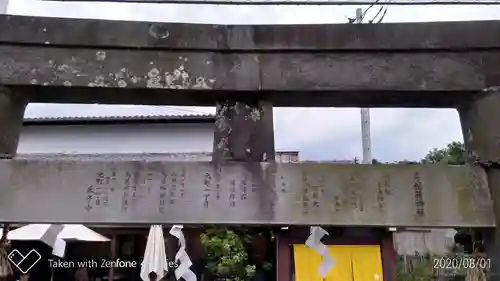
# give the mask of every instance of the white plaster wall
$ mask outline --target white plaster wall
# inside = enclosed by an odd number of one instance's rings
[[[275,160],[276,162],[281,163],[292,163],[299,162],[299,156],[297,152],[282,152],[276,151]]]
[[[6,14],[8,10],[8,4],[9,0],[0,0],[0,14]]]
[[[180,124],[134,124],[100,125],[29,125],[23,127],[20,138],[18,153],[77,153],[81,154],[90,153],[105,153],[109,154],[132,153],[164,153],[205,152],[211,152],[213,144],[213,123]]]
[[[454,236],[456,232],[454,229],[430,229],[423,231],[405,231],[397,233],[394,233],[394,245],[398,254],[411,256],[416,254],[423,255],[427,254],[436,255],[444,255],[449,254],[450,250],[454,243]]]

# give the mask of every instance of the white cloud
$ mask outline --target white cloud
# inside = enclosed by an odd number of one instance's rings
[[[144,21],[178,22],[224,24],[295,24],[318,23],[346,23],[346,16],[354,16],[355,6],[304,7],[284,6],[268,6],[262,7],[244,6],[189,5],[101,3],[69,3],[47,2],[36,0],[10,0],[9,14],[63,17]],[[343,109],[327,108],[277,108],[275,112],[276,144],[278,149],[299,149],[305,159],[326,160],[335,158],[340,159],[360,157],[361,153],[360,122],[359,109],[347,108]],[[371,109],[371,125],[374,158],[386,161],[421,158],[429,150],[435,147],[441,147],[452,140],[462,140],[458,116],[454,110],[412,109]],[[500,6],[391,6],[383,22],[410,22],[476,20],[500,19]],[[173,114],[203,112],[213,112],[214,108],[191,108],[165,107],[89,105],[55,105],[33,104],[28,107],[27,116],[68,116]],[[371,17],[377,9],[373,9],[367,18]]]

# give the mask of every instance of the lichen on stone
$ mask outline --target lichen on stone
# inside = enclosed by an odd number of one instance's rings
[[[131,78],[130,76],[130,80],[133,81],[131,82],[135,84],[139,82],[140,78],[136,76],[132,76]]]
[[[98,51],[95,56],[96,60],[101,61],[105,60],[106,58],[106,52],[102,51]]]
[[[195,86],[194,84],[193,89],[211,89],[211,88],[208,84],[204,77],[198,77],[197,76]],[[211,84],[213,84],[212,82]]]
[[[122,80],[119,80],[118,83],[118,87],[123,88],[127,87],[127,85],[126,81]]]
[[[255,122],[259,121],[261,118],[261,111],[257,108],[252,108],[251,112],[250,113],[250,118]]]
[[[62,64],[57,66],[57,70],[60,71],[67,72],[69,70],[69,66],[66,64]]]
[[[95,80],[89,83],[88,86],[91,87],[109,87],[109,84],[105,82],[105,78],[102,76],[96,76]]]
[[[146,82],[147,85],[145,86],[148,88],[160,88],[162,87],[161,83],[161,79],[159,76],[160,71],[156,68],[152,68],[148,73],[148,78]]]
[[[189,72],[186,67],[184,63],[189,60],[185,57],[180,56],[178,59],[181,61],[181,64],[176,68],[171,71],[162,72],[156,68],[153,68],[148,72],[147,77],[146,86],[149,88],[180,89],[211,89],[216,80],[215,78],[208,78],[201,76],[197,76],[193,77]]]

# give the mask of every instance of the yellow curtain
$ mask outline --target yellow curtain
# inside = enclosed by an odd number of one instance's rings
[[[380,252],[380,246],[328,246],[329,250],[335,262],[333,269],[328,274],[324,280],[317,272],[318,267],[321,262],[321,257],[311,249],[304,245],[293,245],[294,253],[295,281],[383,281],[382,272],[382,262]]]
[[[374,245],[370,245],[368,246],[351,246],[350,248],[353,267],[353,276],[355,281],[383,281],[382,265],[381,252],[380,246]]]
[[[322,281],[321,276],[317,272],[317,267],[321,261],[321,257],[316,253],[304,245],[294,245],[294,257],[295,277],[295,281]]]

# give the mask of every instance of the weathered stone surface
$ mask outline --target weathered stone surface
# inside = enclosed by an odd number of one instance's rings
[[[27,103],[21,96],[17,96],[8,89],[0,86],[0,158],[13,158],[16,154],[20,133],[23,121],[23,117]]]
[[[251,175],[252,180],[248,183],[244,173],[242,179],[234,179],[224,184],[229,186],[229,209],[236,209],[238,200],[245,201],[252,197],[253,207],[260,210],[273,212],[273,207],[268,203],[276,201],[276,181],[270,180],[274,178],[276,173],[276,165],[267,165],[264,170],[258,163],[263,162],[275,162],[275,153],[273,119],[273,108],[271,104],[262,100],[255,100],[251,102],[246,102],[231,100],[224,100],[217,103],[216,108],[212,162],[212,169],[220,172],[214,174],[215,185],[221,187],[222,181],[221,173],[230,162],[243,164],[246,169],[246,176]],[[202,252],[195,249],[204,249],[201,237],[201,232],[192,233],[191,240],[186,243],[192,252]],[[199,255],[193,262],[194,272],[199,280],[203,279],[203,270],[206,266],[206,260],[203,256]],[[204,173],[204,208],[208,209],[210,205],[209,199],[215,197],[208,193],[212,175]],[[227,197],[216,191],[215,198],[220,203],[221,197]],[[257,215],[256,209],[249,211]],[[259,191],[256,183],[261,183]],[[253,193],[251,197],[248,193]]]
[[[469,154],[470,160],[500,162],[500,123],[496,122],[496,117],[500,118],[500,88],[496,87],[492,87],[477,95],[476,100],[465,101],[458,109],[460,115],[462,128],[465,144]]]
[[[489,35],[500,26],[499,22],[418,23],[402,24],[358,25],[252,26],[227,26],[84,20],[28,17],[2,15],[0,19],[0,47],[0,83],[20,92],[32,102],[115,103],[188,105],[214,105],[221,100],[254,100],[257,95],[276,106],[450,107],[481,90],[499,83],[500,39]],[[71,95],[66,89],[72,87]]]
[[[259,71],[257,55],[249,54],[230,54],[226,55],[208,52],[187,53],[157,51],[123,50],[109,50],[58,48],[0,46],[0,77],[4,85],[25,85],[91,87],[134,88],[168,89],[227,90],[233,89],[250,90],[259,90]]]
[[[3,160],[0,164],[0,221],[11,222],[39,222],[128,223],[238,224],[353,225],[451,227],[457,226],[478,227],[490,227],[494,225],[492,206],[484,171],[480,168],[421,165],[355,165],[309,164],[229,164],[218,166],[206,163],[83,161]],[[275,169],[276,173],[265,173]]]
[[[221,163],[225,161],[248,162],[275,162],[275,157],[274,135],[273,118],[273,108],[271,104],[264,102],[258,102],[246,104],[241,102],[225,101],[217,103],[216,117],[214,133],[214,144],[212,161],[215,163]]]
[[[444,49],[495,48],[500,47],[500,38],[491,34],[500,34],[500,21],[454,22],[410,23],[395,23],[372,25],[351,25],[341,24],[319,25],[265,25],[247,26],[243,25],[231,26],[200,24],[161,23],[52,18],[0,15],[0,42],[63,45],[89,46],[146,47],[176,49],[221,50],[416,50]]]
[[[500,88],[496,87],[488,88],[474,100],[463,104],[459,107],[459,111],[464,139],[464,141],[469,157],[469,161],[489,162],[496,163],[495,167],[487,170],[487,175],[488,183],[492,198],[494,202],[493,207],[493,211],[497,228],[486,233],[485,237],[486,251],[491,257],[491,268],[489,268],[491,275],[491,280],[500,280],[500,171],[497,164],[500,163],[500,125],[497,121],[500,117]]]
[[[266,54],[260,56],[260,67],[262,74],[262,90],[269,90],[294,91],[298,90],[357,91],[373,90],[378,91],[465,91],[476,90],[486,85],[482,67],[481,56],[473,53],[464,54],[454,53],[428,53],[424,54],[412,53],[380,53],[376,54],[360,53],[337,53],[321,54],[282,54],[278,55]]]
[[[238,100],[251,99],[264,91],[267,100],[275,106],[369,106],[373,107],[402,106],[453,107],[463,98],[494,83],[496,68],[488,68],[488,73],[484,72],[483,53],[340,53],[295,54],[273,53],[264,54],[250,53],[174,52],[160,51],[54,48],[46,47],[0,46],[0,81],[8,87],[24,87],[29,84],[32,89],[23,89],[32,102],[135,103],[149,104],[214,105],[218,100],[229,99]],[[71,94],[63,86],[73,86]],[[493,53],[488,53],[488,59],[492,59]]]
[[[18,90],[32,102],[114,103],[190,105],[212,106],[221,100],[253,100],[256,96],[263,97],[275,106],[447,107],[454,107],[464,99],[483,89],[500,83],[500,39],[490,35],[500,28],[500,21],[475,22],[407,23],[368,25],[230,26],[65,19],[0,15],[0,84]],[[65,86],[72,86],[71,95]]]

